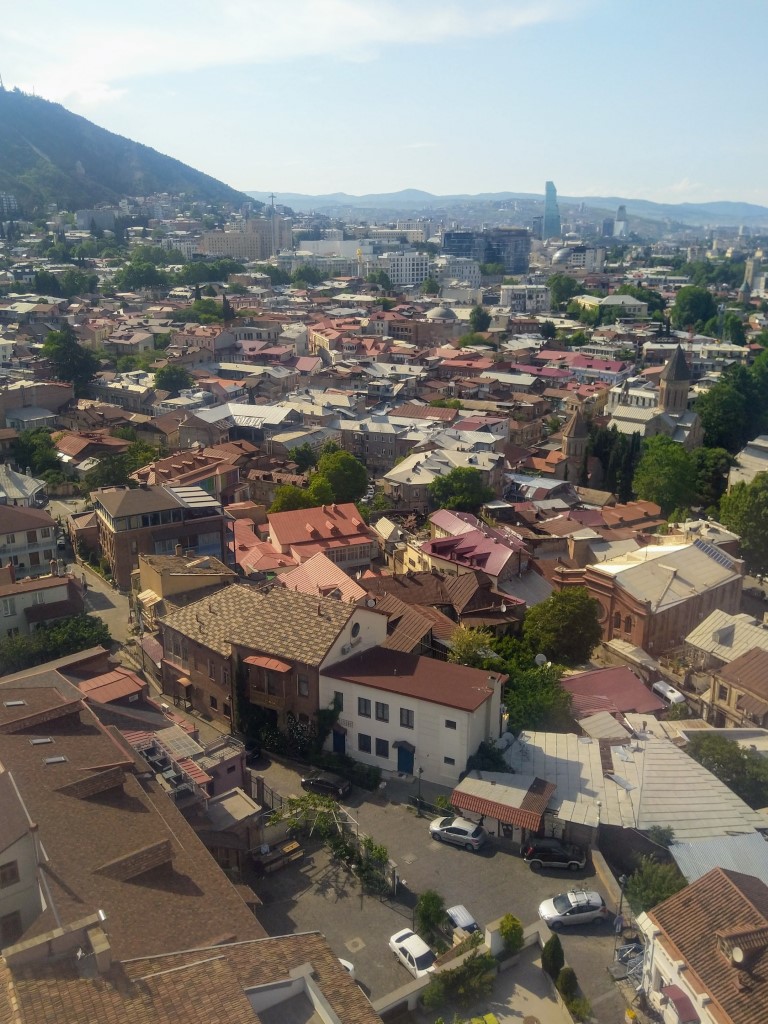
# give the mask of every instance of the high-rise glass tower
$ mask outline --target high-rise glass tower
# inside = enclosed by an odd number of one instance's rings
[[[545,240],[551,238],[560,238],[562,233],[560,214],[557,199],[557,191],[552,181],[546,181],[545,186],[544,215],[543,214],[542,237]]]

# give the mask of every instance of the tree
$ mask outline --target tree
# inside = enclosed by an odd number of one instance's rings
[[[567,665],[576,665],[586,661],[595,647],[600,643],[602,635],[599,619],[600,605],[589,593],[585,587],[570,586],[528,609],[523,625],[523,637],[531,650],[544,654],[550,661]]]
[[[415,919],[417,928],[424,939],[428,942],[435,937],[446,924],[447,918],[445,903],[443,899],[437,891],[429,889],[419,895],[415,910]]]
[[[658,504],[666,517],[673,508],[686,509],[696,502],[696,471],[688,452],[681,445],[662,435],[658,435],[643,441],[643,453],[634,475],[633,486],[638,498]]]
[[[487,331],[491,323],[491,315],[484,309],[480,306],[476,304],[470,312],[469,321],[473,332],[480,333]]]
[[[695,409],[701,420],[704,433],[704,443],[706,447],[723,448],[734,454],[744,446],[749,434],[748,425],[747,397],[742,393],[729,381],[722,380],[697,398]]]
[[[69,325],[65,325],[61,330],[50,332],[46,337],[43,347],[43,355],[50,361],[55,375],[59,380],[72,382],[75,398],[83,396],[89,383],[94,377],[99,368],[99,361],[94,354],[80,345]]]
[[[368,274],[366,279],[368,283],[374,284],[386,292],[391,292],[393,289],[393,285],[390,276],[383,270],[375,270]]]
[[[315,452],[306,441],[305,443],[295,448],[291,454],[291,459],[297,466],[298,472],[303,473],[317,464],[317,456]]]
[[[557,331],[555,326],[552,321],[547,320],[542,323],[540,329],[541,336],[547,340],[552,340],[556,337]]]
[[[438,281],[430,276],[422,282],[421,289],[422,294],[429,295],[438,295],[440,288]]]
[[[644,856],[638,868],[630,876],[625,888],[625,897],[635,915],[648,911],[681,890],[686,886],[686,881],[674,862],[660,863],[649,856]]]
[[[547,285],[550,289],[551,301],[553,308],[557,309],[576,295],[580,293],[583,289],[579,282],[569,275],[558,273],[548,278]]]
[[[733,344],[742,346],[746,344],[746,334],[742,318],[739,314],[728,311],[723,318],[723,329],[722,336],[724,341],[729,342]]]
[[[768,473],[763,472],[756,475],[750,483],[739,482],[727,493],[722,496],[720,504],[720,519],[726,527],[739,535],[741,539],[741,550],[747,566],[751,572],[768,573]]]
[[[313,507],[314,503],[308,495],[305,489],[290,484],[280,486],[275,489],[273,501],[268,510],[270,514]]]
[[[571,712],[571,694],[562,687],[560,670],[553,666],[529,667],[508,666],[509,678],[504,691],[504,701],[508,716],[508,731],[516,735],[525,730],[563,732],[572,727]]]
[[[192,386],[194,379],[186,368],[182,366],[175,366],[170,364],[158,370],[155,374],[155,386],[157,390],[167,391],[176,396],[181,390],[190,388]]]
[[[693,285],[682,287],[677,294],[675,302],[671,310],[671,321],[678,329],[686,329],[690,327],[697,329],[717,314],[717,307],[713,296],[707,289]]]
[[[349,453],[342,451],[338,451],[322,455],[318,463],[318,471],[329,483],[333,492],[333,500],[338,503],[351,502],[357,501],[365,492],[368,485],[368,474],[361,462]]]
[[[711,772],[751,807],[756,808],[764,807],[768,802],[768,762],[755,750],[742,748],[737,742],[705,731],[695,735],[686,748],[687,753]]]
[[[472,346],[487,346],[489,343],[488,339],[481,334],[471,331],[461,336],[458,341],[458,347],[461,348]]]
[[[21,473],[30,468],[35,476],[40,476],[44,473],[60,469],[61,464],[58,458],[53,439],[49,431],[43,428],[23,431],[13,443],[12,448],[13,461]]]
[[[694,469],[695,476],[696,504],[704,508],[709,509],[718,505],[727,485],[729,469],[735,464],[736,460],[723,448],[716,448],[701,447],[693,450],[690,454]]]
[[[429,485],[430,502],[434,508],[442,508],[476,513],[482,505],[494,498],[494,491],[484,483],[483,476],[478,469],[471,467],[456,467],[444,476],[438,477]]]
[[[484,661],[493,656],[493,647],[494,637],[490,630],[476,629],[460,625],[451,636],[451,648],[447,661],[472,667],[481,667]]]
[[[523,946],[524,940],[523,927],[519,919],[510,913],[506,913],[501,919],[499,923],[499,934],[502,939],[506,953],[513,955],[518,952]]]
[[[96,646],[110,647],[112,639],[108,628],[101,619],[84,614],[64,619],[52,624],[44,624],[27,636],[9,636],[0,640],[0,674],[15,672],[47,661]]]
[[[558,976],[565,963],[564,953],[559,936],[554,932],[542,947],[541,960],[542,968],[549,976],[554,981]]]

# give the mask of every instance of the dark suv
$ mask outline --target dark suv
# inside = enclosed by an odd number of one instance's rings
[[[555,839],[536,839],[522,846],[521,853],[526,863],[530,864],[533,870],[545,868],[568,869],[574,871],[581,870],[586,865],[586,854],[584,850],[576,846],[564,843]]]
[[[338,799],[346,795],[351,790],[351,783],[345,778],[330,772],[322,772],[318,771],[302,778],[301,783],[302,788],[306,791]]]

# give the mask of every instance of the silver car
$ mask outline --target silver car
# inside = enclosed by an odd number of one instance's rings
[[[595,922],[602,923],[608,919],[609,912],[601,895],[597,891],[572,890],[558,895],[541,903],[538,910],[540,918],[553,930],[557,930],[561,927]]]
[[[429,826],[431,837],[436,840],[455,844],[471,851],[477,851],[488,841],[488,834],[484,827],[470,820],[455,816],[434,819]]]

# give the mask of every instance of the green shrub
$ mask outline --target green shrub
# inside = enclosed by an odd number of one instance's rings
[[[566,1003],[575,998],[578,991],[578,984],[575,972],[571,967],[564,966],[560,971],[557,977],[556,986]]]
[[[541,959],[542,965],[542,969],[555,981],[564,965],[565,961],[562,947],[559,936],[553,933],[547,941],[542,949]]]
[[[589,1000],[582,996],[580,996],[567,1001],[566,1005],[572,1017],[576,1020],[580,1022],[588,1021],[591,1017],[592,1013],[592,1008]]]
[[[446,919],[446,911],[444,899],[434,890],[426,890],[418,898],[415,911],[415,918],[418,930],[427,941],[444,926]]]
[[[467,1006],[488,995],[493,988],[496,966],[495,958],[489,953],[475,949],[465,961],[453,969],[445,970],[434,976],[422,994],[422,1002],[426,1009],[435,1009],[448,1000],[454,1001],[461,1006]]]
[[[523,927],[520,921],[513,914],[509,913],[502,917],[499,928],[500,935],[504,944],[505,951],[510,954],[516,953],[523,947]]]

